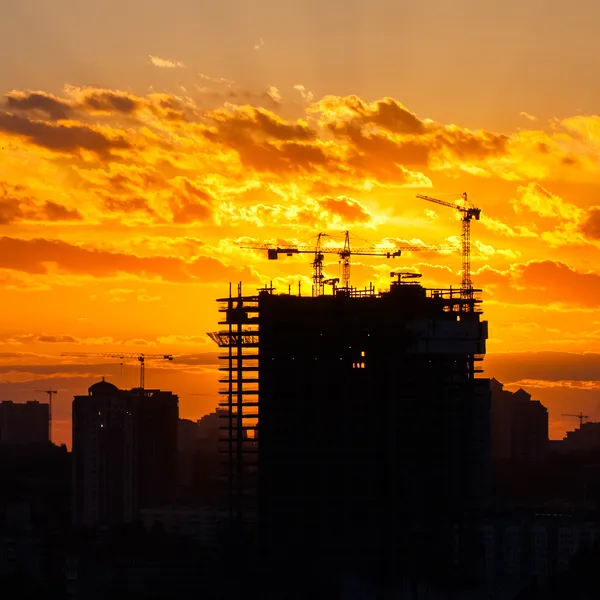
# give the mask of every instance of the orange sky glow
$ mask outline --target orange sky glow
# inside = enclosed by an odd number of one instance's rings
[[[473,55],[454,55],[452,91],[439,64],[449,60],[441,42],[414,61],[391,59],[404,79],[392,78],[367,42],[371,39],[383,57],[391,34],[377,36],[373,27],[385,19],[334,27],[337,43],[321,41],[299,61],[300,41],[308,32],[279,35],[273,15],[262,26],[253,20],[218,59],[187,47],[175,33],[151,40],[139,32],[132,34],[139,44],[134,54],[125,47],[125,25],[114,26],[115,47],[101,53],[92,35],[89,50],[79,61],[46,32],[49,56],[40,57],[39,73],[24,74],[17,57],[0,68],[0,277],[2,316],[0,323],[0,400],[47,399],[38,390],[56,388],[54,441],[70,443],[70,400],[103,375],[122,388],[138,385],[137,361],[60,358],[67,351],[173,353],[173,363],[148,362],[146,385],[179,393],[181,417],[198,418],[215,408],[218,386],[216,348],[205,333],[217,329],[216,298],[227,294],[229,282],[243,281],[249,292],[271,281],[280,289],[310,289],[310,256],[268,261],[264,252],[239,248],[246,243],[309,243],[319,231],[339,237],[348,228],[357,245],[419,244],[452,246],[459,242],[460,222],[457,212],[416,199],[415,194],[444,195],[466,191],[483,216],[472,225],[473,284],[484,289],[484,314],[491,327],[484,376],[495,377],[513,391],[522,386],[550,409],[551,437],[560,437],[578,422],[561,414],[582,412],[600,421],[600,120],[588,101],[596,90],[582,87],[577,98],[562,88],[550,98],[550,76],[540,62],[537,79],[527,71],[539,57],[521,35],[503,65],[492,43],[479,95],[467,84],[478,70]],[[388,287],[393,267],[421,273],[426,286],[460,285],[459,252],[405,252],[401,258],[357,257],[352,266],[352,285]],[[26,0],[12,5],[15,20],[40,31],[44,15],[32,17],[21,6],[42,4]],[[573,68],[567,55],[556,66],[555,80],[566,81]],[[328,255],[324,270],[329,277],[341,275],[336,255]],[[478,40],[493,15],[476,13]],[[161,16],[150,9],[146,28],[157,28]],[[361,42],[364,53],[349,51],[351,34]],[[402,42],[412,49],[423,43],[407,33]],[[507,81],[494,89],[490,71]],[[477,7],[463,0],[455,10]],[[313,23],[303,11],[299,22]],[[582,4],[579,16],[588,23]]]

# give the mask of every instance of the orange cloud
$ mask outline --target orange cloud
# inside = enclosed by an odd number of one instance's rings
[[[219,220],[231,223],[248,223],[261,227],[283,226],[285,227],[308,228],[312,230],[323,229],[339,229],[358,224],[365,226],[372,226],[373,216],[362,203],[354,199],[343,196],[336,197],[324,196],[320,198],[305,197],[303,203],[289,202],[282,204],[260,204],[248,206],[237,207],[233,205],[221,206]]]
[[[255,275],[247,268],[228,267],[218,260],[210,257],[200,257],[187,261],[178,258],[158,256],[141,257],[131,254],[92,249],[70,244],[59,240],[33,239],[26,240],[6,237],[1,237],[0,242],[0,268],[21,271],[32,274],[46,275],[56,271],[73,275],[89,275],[101,278],[115,277],[126,274],[144,278],[157,278],[165,281],[180,282],[207,282],[223,281],[229,278],[243,278],[250,281],[255,279]]]
[[[381,241],[455,247],[460,241],[460,214],[416,201],[414,188],[429,188],[432,196],[465,191],[483,211],[481,221],[472,226],[472,262],[476,287],[484,287],[484,310],[490,321],[490,349],[544,348],[600,348],[598,325],[593,325],[600,295],[600,204],[597,197],[600,132],[598,117],[580,116],[547,122],[529,120],[521,130],[472,129],[435,120],[389,96],[369,102],[356,96],[316,98],[301,85],[290,95],[265,84],[249,90],[221,77],[199,76],[206,88],[136,94],[124,90],[70,85],[57,95],[38,90],[11,90],[0,104],[0,228],[0,282],[6,314],[22,315],[0,330],[0,343],[42,355],[71,344],[189,350],[204,347],[204,332],[214,329],[218,316],[213,298],[227,293],[227,282],[243,280],[249,292],[271,279],[284,290],[301,282],[307,292],[310,285],[310,257],[268,262],[266,254],[240,249],[244,241],[309,244],[319,230],[333,236],[348,228],[357,237],[374,239],[352,245],[379,245]],[[443,286],[460,284],[460,251],[405,252],[396,260],[354,257],[352,268],[353,283],[387,286],[392,269],[422,272],[424,285]],[[549,380],[526,362],[527,369],[505,379],[509,382]],[[538,389],[550,393],[592,393],[569,383]],[[573,369],[560,373],[561,382],[593,381],[593,377]],[[216,365],[184,364],[191,379]],[[160,371],[164,385],[176,385],[185,374]],[[337,256],[332,255],[325,268],[331,276],[339,275]],[[65,292],[73,317],[65,323]],[[103,374],[86,364],[85,373]],[[83,378],[72,384],[76,387],[90,383]],[[49,366],[48,376],[62,371]]]
[[[182,62],[170,59],[166,59],[150,55],[150,62],[155,66],[161,68],[182,68],[185,66]]]
[[[572,220],[576,221],[580,219],[583,211],[573,204],[566,202],[558,196],[553,194],[536,182],[533,182],[526,186],[519,186],[517,189],[518,197],[511,199],[511,203],[517,213],[521,212],[525,210],[546,218],[557,218],[565,220]]]
[[[600,274],[592,272],[578,272],[562,262],[546,260],[533,260],[526,263],[512,265],[508,271],[498,271],[487,265],[476,271],[477,285],[486,287],[495,300],[519,304],[538,303],[544,305],[551,303],[572,305],[586,307],[600,307]]]

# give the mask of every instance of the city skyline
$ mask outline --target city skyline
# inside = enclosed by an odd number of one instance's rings
[[[582,75],[591,72],[598,42],[593,27],[600,9],[586,2],[544,3],[544,23],[539,22],[540,2],[459,3],[425,2],[407,9],[387,1],[327,4],[264,1],[254,7],[237,0],[233,8],[214,2],[133,2],[92,7],[62,0],[61,11],[49,11],[41,1],[8,2],[9,17],[0,24],[0,47],[7,58],[0,67],[0,280],[5,318],[0,327],[0,399],[45,401],[39,389],[60,389],[53,406],[55,441],[69,441],[71,400],[103,376],[122,388],[137,386],[139,364],[98,360],[81,361],[59,357],[62,351],[173,353],[173,364],[148,363],[147,387],[172,390],[180,396],[181,417],[198,418],[214,409],[217,399],[217,351],[206,335],[218,322],[214,299],[225,295],[230,281],[256,288],[271,281],[282,291],[301,280],[304,293],[310,293],[310,256],[268,262],[266,253],[240,249],[243,242],[306,242],[322,231],[339,236],[348,228],[360,245],[389,242],[456,243],[461,229],[456,213],[414,198],[418,192],[434,196],[465,192],[483,215],[472,227],[474,285],[484,290],[483,311],[491,326],[484,376],[497,378],[513,391],[522,386],[549,408],[551,438],[578,424],[561,413],[584,413],[600,421],[600,333],[596,292],[600,287],[599,254],[598,162],[600,158],[600,117],[594,114],[599,83]],[[353,265],[353,284],[387,287],[391,268],[420,271],[425,287],[460,285],[460,254],[408,253],[393,260],[366,258]],[[339,266],[335,256],[325,262],[325,273],[338,278]],[[36,32],[37,45],[18,32]]]

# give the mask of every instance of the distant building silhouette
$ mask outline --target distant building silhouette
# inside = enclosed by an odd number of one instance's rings
[[[194,467],[195,457],[197,453],[198,443],[198,426],[196,421],[179,418],[178,423],[177,449],[178,451],[178,478],[179,498],[185,497],[187,491],[193,483]]]
[[[597,514],[592,516],[587,512],[572,512],[535,513],[515,511],[495,518],[486,519],[481,528],[484,537],[483,566],[488,581],[499,583],[525,583],[535,578],[541,583],[548,581],[553,576],[563,574],[567,572],[575,556],[581,549],[600,542],[600,522]]]
[[[227,474],[225,448],[221,440],[224,432],[221,428],[226,426],[227,411],[218,408],[215,412],[205,415],[196,422],[179,418],[178,459],[179,485],[178,504],[183,505],[193,505],[197,507],[208,507],[225,509],[227,505],[227,495],[224,490],[223,481]]]
[[[430,572],[469,564],[468,552],[477,552],[476,516],[488,504],[490,489],[490,403],[489,380],[476,377],[487,339],[487,323],[480,320],[479,291],[467,298],[458,290],[428,290],[417,284],[395,283],[389,292],[377,294],[372,287],[363,291],[339,289],[335,295],[308,297],[275,294],[268,288],[251,297],[240,295],[219,300],[227,329],[210,336],[228,350],[223,389],[229,420],[230,487],[232,517],[243,521],[245,514],[252,515],[250,473],[258,446],[258,518],[261,549],[266,560],[305,571],[307,561],[316,563],[314,572],[369,572],[376,580],[428,564]],[[245,434],[253,429],[258,418],[258,436]]]
[[[559,444],[559,451],[565,453],[598,453],[600,450],[600,422],[584,422],[578,429],[567,432],[565,437]]]
[[[217,510],[207,507],[191,506],[179,506],[177,507],[164,507],[153,509],[142,509],[140,517],[147,531],[158,525],[169,535],[176,535],[191,538],[204,546],[209,547],[214,545],[218,537],[220,527],[227,517],[227,512],[223,510]]]
[[[548,410],[538,401],[531,400],[531,395],[521,388],[514,393],[504,389],[503,384],[493,378],[490,383],[492,395],[492,455],[494,459],[507,460],[537,461],[543,459],[548,451]]]
[[[75,396],[73,403],[73,515],[75,524],[89,526],[130,522],[139,516],[140,508],[168,505],[176,492],[177,456],[178,397],[167,391],[144,389],[120,390],[114,385],[103,380],[89,387],[88,396]]]
[[[17,446],[49,444],[49,404],[41,404],[37,401],[29,401],[25,403],[14,403],[9,400],[0,402],[0,446]]]
[[[21,598],[29,596],[22,592],[26,589],[31,590],[31,598],[40,589],[56,591],[55,597],[60,597],[64,563],[57,540],[70,526],[71,457],[65,446],[59,447],[49,443],[44,444],[12,445],[0,445],[0,577],[2,598]],[[11,589],[11,581],[22,589],[18,590]]]

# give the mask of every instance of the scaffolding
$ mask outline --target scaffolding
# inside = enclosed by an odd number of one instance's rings
[[[220,330],[207,334],[224,351],[219,356],[221,365],[219,414],[224,423],[220,428],[221,452],[226,456],[227,472],[227,503],[230,522],[234,528],[243,529],[256,517],[258,465],[259,376],[260,338],[260,308],[266,298],[272,296],[303,298],[299,290],[297,296],[291,293],[291,285],[287,294],[276,294],[272,285],[259,289],[255,295],[243,295],[242,284],[238,283],[235,294],[230,283],[229,297],[217,299],[219,313],[224,316],[219,320]],[[350,302],[362,303],[384,298],[395,292],[401,293],[401,303],[418,304],[424,301],[433,310],[432,314],[447,315],[434,327],[427,325],[428,319],[420,321],[414,332],[418,339],[413,349],[417,353],[446,352],[446,348],[458,344],[473,344],[480,334],[479,316],[481,312],[482,290],[471,290],[468,298],[458,289],[426,289],[412,281],[393,282],[390,291],[380,292],[371,284],[363,289],[351,288],[339,288],[332,290],[332,294],[313,298],[307,296],[305,300],[311,303]],[[465,368],[470,379],[482,371],[478,366],[485,354],[484,346],[473,346],[476,350],[471,352]]]
[[[221,452],[226,454],[228,509],[230,522],[234,527],[243,528],[245,520],[255,514],[257,458],[258,449],[257,426],[259,414],[258,390],[259,372],[259,296],[242,296],[242,283],[237,285],[237,295],[233,295],[231,283],[229,297],[218,299],[219,312],[225,316],[218,324],[227,328],[207,334],[220,347],[227,351],[218,358],[223,361],[219,369],[224,374],[218,381],[222,386],[219,390],[222,400],[219,404],[221,418],[226,422],[219,428],[223,432],[219,439],[223,446]],[[271,293],[273,288],[267,288],[259,292]]]

